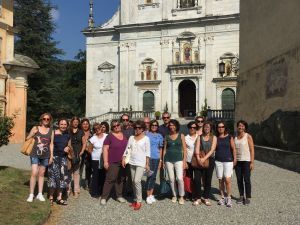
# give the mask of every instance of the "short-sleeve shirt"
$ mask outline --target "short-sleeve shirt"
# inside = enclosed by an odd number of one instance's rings
[[[127,144],[128,140],[124,134],[122,140],[120,140],[117,138],[111,133],[109,134],[108,134],[104,141],[103,145],[107,145],[109,146],[108,155],[108,162],[111,163],[116,163],[121,161]]]
[[[96,135],[95,135],[91,138],[89,140],[90,142],[93,146],[93,150],[91,156],[92,160],[100,160],[103,150],[103,144],[105,139],[107,135],[108,134],[102,134],[104,135],[100,138]]]
[[[161,134],[157,133],[147,132],[146,134],[150,141],[150,145],[151,151],[150,158],[153,159],[160,159],[160,148],[164,147],[163,146],[163,136]]]

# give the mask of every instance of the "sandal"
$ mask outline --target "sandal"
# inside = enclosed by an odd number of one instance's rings
[[[50,204],[50,206],[53,206],[53,198],[49,198]]]
[[[55,202],[59,205],[64,205],[64,206],[68,205],[67,202],[62,199],[60,199]]]
[[[193,202],[193,206],[197,206],[201,204],[201,200],[199,199],[198,199]]]
[[[203,203],[207,206],[211,206],[212,205],[211,202],[210,202],[207,200],[203,199]]]

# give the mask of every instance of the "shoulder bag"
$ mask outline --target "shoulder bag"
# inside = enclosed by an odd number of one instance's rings
[[[34,134],[34,136],[30,138],[26,140],[22,146],[21,151],[22,154],[29,156],[31,154],[35,141],[34,137],[36,136]]]
[[[193,154],[191,162],[192,167],[200,169],[205,169],[209,167],[209,158],[205,160],[203,164],[201,166],[198,162],[197,158],[195,154]],[[204,158],[206,154],[203,150],[202,152],[200,147],[199,158],[200,156],[200,158]],[[203,135],[199,136],[200,140],[200,145],[201,147],[201,140],[202,136]]]

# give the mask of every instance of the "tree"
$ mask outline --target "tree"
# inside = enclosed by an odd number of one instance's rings
[[[55,30],[55,25],[51,16],[51,11],[54,7],[49,1],[37,0],[14,0],[15,7],[14,20],[15,26],[18,32],[16,35],[15,48],[15,52],[29,57],[36,61],[40,67],[39,71],[28,78],[28,82],[29,86],[28,91],[28,99],[27,116],[28,120],[27,127],[30,127],[38,121],[39,115],[46,111],[48,112],[55,111],[55,103],[54,98],[57,97],[56,88],[56,84],[52,82],[54,77],[60,73],[61,67],[56,57],[64,52],[56,47],[57,42],[53,40],[52,35]]]

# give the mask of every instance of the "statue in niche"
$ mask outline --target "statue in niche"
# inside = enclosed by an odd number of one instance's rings
[[[232,71],[232,66],[230,62],[231,61],[227,61],[225,64],[225,72],[226,76],[230,76],[230,75]]]
[[[180,56],[179,52],[176,52],[175,57],[177,65],[178,64],[180,63]]]
[[[146,0],[146,4],[148,4],[152,3],[152,0]]]
[[[151,80],[151,67],[149,66],[147,66],[146,71],[146,80]]]
[[[144,80],[144,72],[141,72],[141,80]]]
[[[194,60],[195,62],[199,62],[199,54],[197,50],[194,54]]]
[[[158,72],[154,71],[154,80],[157,80],[157,73]]]
[[[191,48],[188,46],[187,45],[184,49],[184,51],[185,63],[189,63],[192,61],[190,60],[191,54]]]

